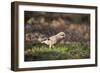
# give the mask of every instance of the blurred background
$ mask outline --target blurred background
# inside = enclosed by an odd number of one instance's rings
[[[90,37],[90,15],[88,14],[82,14],[66,13],[61,13],[45,12],[39,12],[25,11],[25,22],[24,20],[25,24],[25,38],[26,42],[31,41],[33,41],[33,43],[44,40],[44,39],[48,38],[53,35],[55,35],[60,32],[63,31],[61,32],[65,32],[66,36],[64,40],[62,42],[66,43],[75,42],[81,42],[84,46],[85,47],[89,47]]]

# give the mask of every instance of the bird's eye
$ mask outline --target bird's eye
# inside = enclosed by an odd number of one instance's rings
[[[61,35],[61,36],[65,36],[63,35],[65,34]]]

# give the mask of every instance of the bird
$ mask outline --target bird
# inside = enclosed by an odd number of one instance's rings
[[[52,48],[54,45],[55,44],[59,42],[60,41],[65,38],[65,33],[63,32],[59,32],[58,34],[54,35],[43,41],[40,43],[43,43],[49,46],[49,48]]]

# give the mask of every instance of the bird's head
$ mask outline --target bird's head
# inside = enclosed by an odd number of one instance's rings
[[[64,32],[60,32],[56,35],[61,39],[64,39],[65,37],[65,33]]]

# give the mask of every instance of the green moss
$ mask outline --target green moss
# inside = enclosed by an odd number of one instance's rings
[[[32,61],[30,60],[34,61],[35,61],[39,60],[37,61],[44,60],[56,60],[71,59],[80,59],[89,58],[90,56],[90,49],[89,48],[85,48],[80,44],[82,43],[72,43],[68,44],[60,44],[56,45],[54,48],[48,48],[48,46],[45,46],[43,43],[40,48],[40,46],[35,46],[30,49],[28,49],[24,52],[26,52],[25,55],[25,61]],[[30,56],[30,59],[29,58]]]

